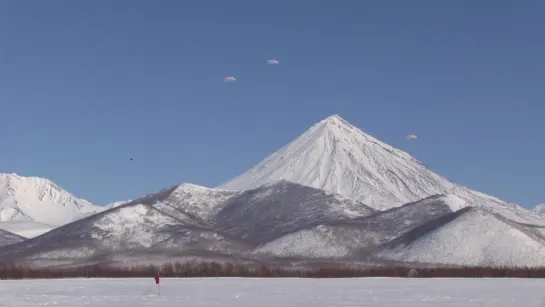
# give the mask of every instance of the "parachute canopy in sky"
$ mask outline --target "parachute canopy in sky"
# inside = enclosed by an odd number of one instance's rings
[[[228,76],[224,78],[224,82],[227,83],[231,83],[236,81],[236,78],[232,76]]]

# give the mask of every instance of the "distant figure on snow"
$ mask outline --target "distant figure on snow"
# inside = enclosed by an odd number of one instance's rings
[[[158,288],[158,293],[160,296],[160,274],[158,271],[154,278],[155,280],[155,282]]]

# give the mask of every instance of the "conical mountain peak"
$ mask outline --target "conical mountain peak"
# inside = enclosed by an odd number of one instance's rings
[[[437,194],[446,195],[444,200],[455,208],[470,206],[482,207],[498,213],[515,221],[523,223],[545,223],[545,215],[541,217],[520,206],[513,205],[499,199],[454,183],[433,172],[407,153],[391,146],[364,132],[336,114],[321,120],[294,140],[275,152],[253,167],[219,187],[231,190],[242,190],[254,188],[279,180],[284,180],[342,195],[353,199],[379,210],[395,207]]]
[[[322,120],[313,126],[300,136],[299,138],[306,137],[311,133],[316,138],[317,136],[327,138],[331,141],[343,143],[347,147],[370,147],[379,148],[406,159],[413,160],[418,163],[420,163],[407,153],[385,143],[373,136],[363,131],[350,123],[339,115],[337,113]]]
[[[320,121],[310,128],[307,132],[320,129],[326,129],[334,131],[344,132],[346,133],[354,130],[356,128],[338,114],[334,114]]]
[[[333,124],[338,123],[342,123],[349,124],[347,121],[338,114],[333,114],[322,120],[321,122],[331,123]]]
[[[284,180],[346,196],[376,209],[382,210],[398,206],[437,194],[449,194],[448,200],[455,207],[475,206],[488,208],[514,220],[526,223],[543,223],[545,218],[538,217],[520,206],[513,206],[499,199],[467,188],[451,182],[427,168],[407,153],[385,143],[355,127],[336,114],[321,120],[294,140],[269,156],[253,167],[219,187],[231,190],[242,190],[254,188],[279,180]]]
[[[343,195],[379,209],[401,204],[442,192],[432,188],[445,180],[425,168],[416,160],[406,153],[382,142],[358,129],[338,115],[332,115],[318,122],[297,138],[249,170],[219,188],[241,190],[257,187],[278,180],[285,180]]]

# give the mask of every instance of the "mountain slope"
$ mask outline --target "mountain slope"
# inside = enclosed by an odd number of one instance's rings
[[[228,200],[214,218],[213,223],[214,227],[256,246],[277,238],[293,231],[331,221],[346,221],[367,216],[375,212],[372,208],[337,194],[331,194],[321,190],[285,181],[278,181],[258,188],[246,191]]]
[[[416,160],[404,152],[396,149],[364,133],[338,116],[334,115],[320,121],[296,139],[241,175],[220,186],[221,188],[239,190],[257,187],[272,181],[281,179],[341,194],[380,209],[409,202],[441,192],[435,187],[449,184],[446,180],[428,170]]]
[[[545,224],[545,217],[536,215],[529,210],[453,183],[433,172],[408,154],[385,143],[361,131],[337,115],[333,115],[317,123],[300,136],[247,171],[237,176],[228,182],[223,184],[219,188],[234,190],[243,190],[257,187],[278,180],[285,180],[343,195],[380,210],[391,208],[437,194],[454,194],[471,206],[485,207],[519,222]]]
[[[212,253],[243,256],[248,255],[253,247],[301,228],[329,221],[348,221],[366,216],[376,211],[371,208],[342,196],[328,193],[320,190],[284,181],[280,181],[252,190],[241,192],[207,188],[189,184],[177,185],[103,211],[55,229],[45,234],[11,246],[9,251],[0,252],[0,257],[14,261],[25,261],[54,264],[103,259],[122,258],[130,254],[134,257],[148,257],[152,255],[161,255],[165,257],[176,255],[205,255]]]
[[[78,199],[49,180],[36,177],[25,177],[14,174],[0,174],[0,228],[10,227],[1,222],[26,222],[27,228],[32,226],[32,224],[43,225],[54,227],[68,223],[89,214],[95,213],[104,209],[101,207],[95,206],[86,200]],[[48,229],[41,226],[40,229]]]
[[[21,242],[25,240],[25,238],[16,234],[3,230],[0,229],[0,246],[4,246],[16,243]]]
[[[453,195],[436,195],[419,201],[376,213],[369,216],[348,221],[337,220],[333,221],[325,221],[319,225],[307,228],[291,233],[272,241],[265,243],[254,250],[254,254],[270,254],[281,257],[325,258],[333,257],[352,258],[360,260],[371,255],[376,247],[398,237],[415,228],[439,217],[448,215],[461,208],[459,199]]]
[[[218,201],[224,195],[236,195],[236,192],[215,190],[211,192],[207,189],[191,185],[178,185],[160,191],[59,227],[45,234],[11,246],[9,251],[0,252],[0,257],[19,262],[58,264],[111,258],[124,253],[135,253],[143,257],[155,254],[167,257],[172,255],[193,252],[199,253],[214,252],[236,253],[246,249],[246,245],[215,231],[203,224],[206,216],[214,210],[214,201],[206,200],[206,195],[217,194]],[[192,194],[197,200],[179,196]]]
[[[447,217],[441,217],[409,232],[387,244],[384,251],[378,252],[377,256],[393,260],[441,264],[479,266],[545,266],[545,241],[543,237],[530,232],[522,226],[513,223],[484,209],[468,207],[454,213]]]

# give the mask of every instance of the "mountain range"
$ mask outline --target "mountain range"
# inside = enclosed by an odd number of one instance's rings
[[[44,266],[89,263],[119,264],[141,262],[166,262],[175,259],[211,258],[232,261],[264,262],[311,261],[456,265],[509,266],[545,266],[545,215],[453,183],[432,171],[410,155],[367,134],[336,114],[317,123],[301,135],[256,165],[216,188],[209,188],[186,183],[170,187],[134,200],[114,202],[106,206],[97,206],[75,197],[46,179],[8,174],[0,174],[0,230],[0,262],[15,262]]]

